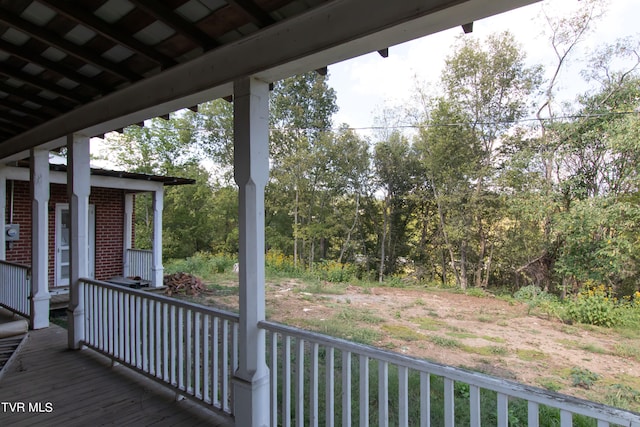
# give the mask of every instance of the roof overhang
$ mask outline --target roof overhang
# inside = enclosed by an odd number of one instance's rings
[[[13,160],[26,157],[29,149],[36,147],[52,149],[65,145],[67,135],[76,133],[91,137],[210,100],[231,95],[233,81],[243,76],[254,76],[269,83],[298,73],[316,69],[351,58],[536,2],[537,0],[416,0],[391,1],[387,0],[332,0],[289,19],[279,22],[231,43],[225,44],[186,62],[139,81],[98,99],[87,103],[0,143],[0,159]]]

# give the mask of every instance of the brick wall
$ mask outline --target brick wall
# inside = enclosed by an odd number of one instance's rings
[[[99,281],[115,276],[122,275],[123,258],[124,190],[91,187],[90,202],[95,208],[95,276]],[[31,205],[29,183],[24,181],[14,181],[13,214],[13,223],[20,224],[20,239],[8,245],[6,260],[31,265]],[[54,260],[55,254],[55,221],[56,203],[68,203],[68,198],[66,192],[66,186],[58,184],[51,184],[49,207],[49,241],[48,245],[49,255],[49,285],[53,287],[55,270]],[[6,221],[10,223],[11,201],[11,181],[7,181],[7,198]]]

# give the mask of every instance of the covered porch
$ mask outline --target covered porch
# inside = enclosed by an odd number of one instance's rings
[[[14,288],[3,295],[31,308],[49,301],[45,271],[48,198],[48,150],[65,147],[68,158],[67,179],[70,221],[69,274],[70,297],[67,334],[55,327],[32,332],[33,346],[18,357],[0,386],[2,401],[30,403],[54,402],[51,413],[2,413],[21,423],[24,417],[40,417],[47,422],[60,413],[84,415],[77,423],[90,422],[96,414],[80,402],[97,392],[88,385],[130,370],[240,426],[287,425],[460,425],[459,414],[465,414],[464,424],[479,426],[488,413],[499,426],[508,426],[511,408],[523,409],[529,426],[543,425],[552,412],[564,427],[571,426],[577,417],[587,417],[599,426],[617,425],[640,426],[640,415],[502,380],[265,321],[264,282],[264,192],[269,170],[269,83],[299,72],[324,69],[330,64],[376,50],[384,57],[389,46],[459,25],[534,2],[530,0],[402,1],[377,0],[181,2],[91,2],[90,11],[47,0],[0,7],[10,42],[3,46],[8,58],[0,73],[10,73],[11,81],[0,84],[0,89],[9,95],[0,102],[13,120],[0,119],[0,161],[5,164],[30,157],[34,220],[31,237],[34,250],[31,272],[15,267],[15,277],[31,276],[33,293]],[[219,97],[231,97],[234,103],[234,172],[239,191],[239,248],[240,308],[238,315],[92,279],[89,270],[89,200],[91,193],[90,138]],[[155,423],[123,403],[118,422],[151,424]],[[189,416],[189,404],[171,404],[169,417]],[[104,407],[121,402],[118,392],[100,397]],[[86,380],[78,368],[104,365]],[[46,356],[47,339],[54,336],[57,353]],[[47,325],[48,319],[34,316],[31,326]],[[21,370],[20,360],[34,364],[30,370]],[[161,273],[161,261],[154,260],[154,275]],[[216,425],[218,418],[211,414],[204,422]],[[53,70],[34,75],[23,70]],[[121,383],[110,388],[122,391],[128,385]],[[154,205],[161,210],[162,198],[157,196]],[[121,366],[104,370],[111,361]],[[64,365],[69,375],[57,376]],[[54,403],[59,394],[70,399]],[[19,47],[33,41],[32,50]],[[460,400],[459,386],[466,390]]]

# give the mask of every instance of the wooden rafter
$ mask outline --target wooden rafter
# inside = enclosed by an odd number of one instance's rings
[[[52,115],[40,110],[41,109],[35,109],[27,107],[20,103],[5,99],[0,99],[0,103],[1,105],[10,109],[18,111],[40,119],[48,119],[52,117]]]
[[[83,47],[66,40],[50,30],[41,27],[13,14],[8,10],[0,7],[0,21],[28,35],[75,57],[84,62],[89,63],[103,70],[128,81],[136,81],[142,77],[113,63],[97,55],[89,49]]]
[[[108,87],[98,83],[95,78],[90,78],[66,66],[61,62],[52,61],[33,51],[22,46],[18,46],[0,39],[0,49],[12,55],[25,61],[33,63],[83,85],[90,87],[101,93],[105,93],[109,91]]]
[[[130,0],[137,6],[175,30],[177,32],[203,48],[205,50],[209,50],[218,44],[205,33],[192,23],[184,19],[162,3],[154,0]]]
[[[23,89],[12,86],[0,81],[0,91],[7,93],[20,98],[26,101],[27,100],[39,105],[48,107],[50,109],[58,113],[61,113],[71,108],[71,105],[67,105],[62,99],[51,100],[26,91]]]
[[[228,4],[233,5],[241,9],[251,20],[255,24],[259,27],[265,27],[273,24],[275,21],[271,16],[262,9],[252,0],[228,0]]]
[[[177,62],[168,56],[164,55],[147,45],[127,34],[115,24],[109,24],[83,8],[82,2],[70,2],[58,0],[40,0],[41,3],[45,4],[60,14],[71,20],[79,23],[108,39],[129,49],[166,68],[177,64]]]
[[[35,120],[33,116],[21,116],[14,113],[7,109],[3,110],[5,111],[0,111],[0,115],[1,113],[5,119],[10,120],[10,123],[16,126],[21,128],[22,130],[26,130],[38,124],[40,121]]]
[[[3,131],[4,133],[11,134],[16,134],[28,128],[25,126],[20,126],[15,123],[12,123],[4,121],[0,121],[0,131]]]
[[[90,100],[85,97],[80,96],[75,92],[64,88],[56,84],[37,77],[15,68],[0,63],[0,74],[19,80],[27,84],[49,91],[74,103],[79,104]]]

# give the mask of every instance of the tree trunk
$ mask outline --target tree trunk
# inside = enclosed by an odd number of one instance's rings
[[[350,242],[351,235],[357,224],[359,215],[359,193],[356,193],[356,201],[354,215],[354,219],[351,227],[348,231],[347,236],[343,245],[342,246],[338,260],[339,263],[343,263],[341,262]]]
[[[385,250],[387,234],[388,222],[388,211],[387,213],[389,195],[387,195],[384,202],[383,209],[383,225],[381,243],[381,252],[379,274],[379,282],[382,283],[384,275],[385,255],[386,255]]]
[[[299,192],[296,185],[295,193],[294,216],[294,228],[293,232],[294,236],[294,269],[297,270],[298,258],[298,214]]]

